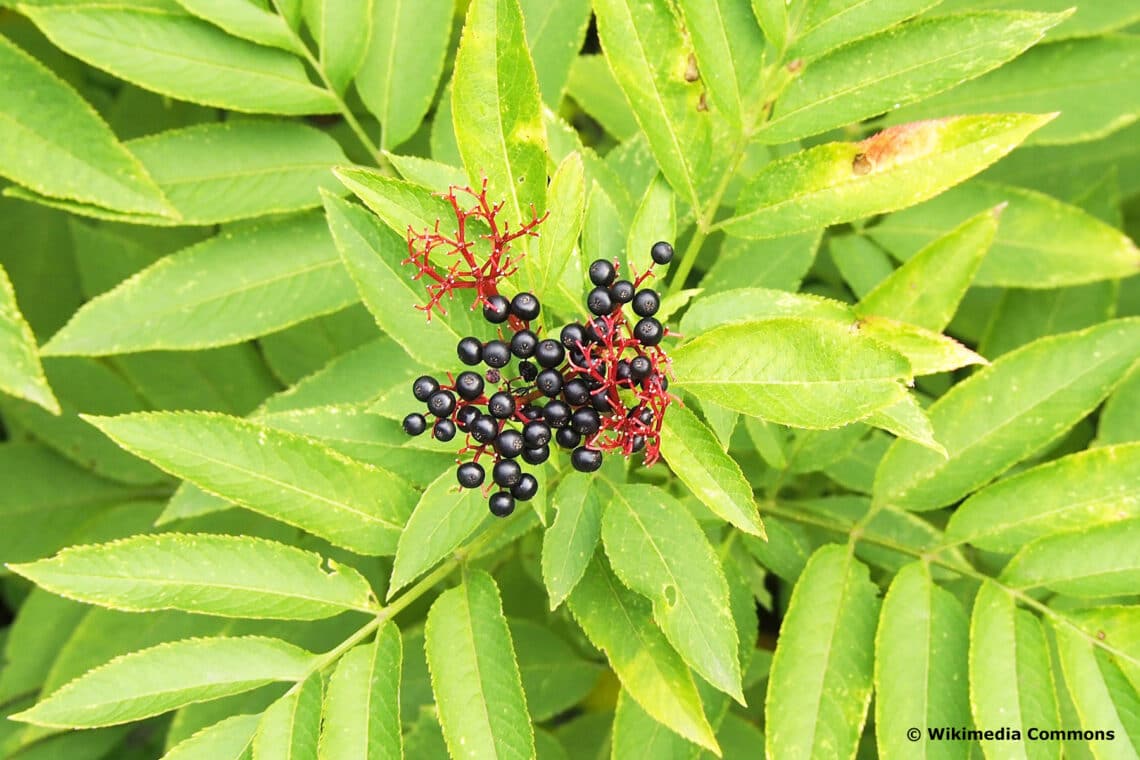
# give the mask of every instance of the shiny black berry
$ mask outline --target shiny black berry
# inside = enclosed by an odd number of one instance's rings
[[[515,295],[510,304],[510,312],[515,316],[524,321],[530,321],[536,319],[540,312],[540,304],[538,299],[532,293],[526,292],[522,292]]]
[[[468,431],[472,438],[478,442],[485,444],[493,441],[498,433],[498,424],[492,417],[485,415],[481,415],[475,420],[468,425]]]
[[[614,302],[608,288],[600,287],[596,287],[590,291],[587,297],[587,306],[590,312],[598,316],[602,316],[610,313],[613,309]]]
[[[605,393],[599,393],[595,394],[592,394],[590,404],[592,408],[602,413],[606,413],[612,410],[612,405],[607,394]]]
[[[515,500],[510,493],[500,491],[493,494],[489,497],[488,504],[491,513],[497,517],[506,517],[513,513],[515,506]]]
[[[652,367],[650,360],[646,357],[642,356],[637,356],[631,360],[629,364],[630,370],[630,378],[635,383],[640,383],[650,374]]]
[[[632,371],[628,360],[622,359],[617,364],[615,375],[617,382],[629,384],[631,383]]]
[[[405,417],[402,424],[404,430],[408,435],[417,436],[421,434],[425,431],[427,426],[426,421],[423,415],[418,413],[412,413]]]
[[[542,341],[537,345],[534,356],[535,359],[539,365],[545,368],[552,368],[561,364],[565,356],[565,349],[559,342],[552,339],[547,339]]]
[[[525,424],[523,431],[523,437],[524,443],[527,448],[538,448],[547,444],[551,439],[552,434],[549,426],[541,421],[536,420]]]
[[[433,426],[433,437],[442,442],[447,442],[453,439],[456,434],[456,425],[452,420],[444,418],[437,420]]]
[[[456,404],[455,397],[450,391],[444,390],[439,390],[431,394],[427,402],[429,410],[434,416],[441,418],[450,416],[454,410]]]
[[[483,351],[483,361],[489,366],[497,369],[506,366],[509,362],[511,358],[511,352],[510,347],[506,342],[499,340],[493,340],[484,345]]]
[[[571,454],[571,461],[572,465],[576,470],[587,473],[596,471],[601,467],[602,461],[602,452],[583,447],[580,447],[573,450]]]
[[[524,448],[523,436],[517,431],[509,428],[501,431],[495,440],[494,446],[500,456],[512,459],[521,454]]]
[[[477,398],[482,394],[484,387],[484,381],[482,376],[476,372],[464,371],[457,376],[455,382],[455,391],[463,400],[472,401]]]
[[[592,408],[588,407],[584,407],[577,410],[572,414],[570,422],[570,427],[580,434],[586,436],[590,436],[596,433],[600,426],[600,418],[598,412]]]
[[[639,452],[644,449],[646,441],[645,437],[640,435],[634,437],[632,441],[632,445],[631,450],[635,453]]]
[[[555,436],[555,440],[560,447],[568,449],[573,449],[579,445],[582,436],[569,427],[565,427],[558,430]]]
[[[501,487],[506,488],[510,488],[519,482],[522,475],[522,471],[520,466],[517,462],[507,459],[498,461],[493,467],[492,472],[492,478],[495,483]]]
[[[537,374],[535,384],[539,390],[547,396],[552,398],[558,395],[563,389],[563,376],[557,369],[546,369]]]
[[[654,346],[658,345],[664,336],[664,329],[661,323],[653,317],[647,317],[638,321],[633,328],[633,335],[643,346]]]
[[[586,329],[580,324],[574,322],[563,327],[560,333],[560,341],[566,349],[575,349],[579,343],[584,345],[588,342],[586,336]]]
[[[471,423],[480,417],[480,412],[476,407],[467,405],[461,405],[457,411],[455,417],[457,425],[460,430],[467,431]]]
[[[477,488],[483,483],[485,476],[484,468],[479,464],[475,462],[469,462],[459,465],[456,471],[457,479],[461,487],[471,489]]]
[[[604,342],[610,335],[612,331],[612,327],[600,316],[592,319],[586,326],[587,334],[591,342]]]
[[[674,249],[672,245],[664,241],[659,241],[652,246],[651,251],[651,257],[656,264],[662,265],[666,265],[670,263],[674,255]]]
[[[458,357],[463,364],[470,366],[476,366],[482,362],[482,344],[476,337],[465,337],[458,342],[457,347],[457,353]]]
[[[625,280],[621,280],[616,282],[611,286],[610,291],[611,296],[616,303],[623,304],[628,303],[633,299],[635,292],[635,287],[632,282]]]
[[[527,404],[520,409],[519,413],[524,419],[528,421],[541,419],[543,416],[543,409],[540,407],[533,404]]]
[[[431,395],[439,389],[439,384],[436,379],[430,376],[421,376],[414,381],[413,386],[413,394],[418,401],[427,402]]]
[[[533,382],[538,374],[538,368],[533,362],[527,361],[520,361],[518,367],[520,375],[525,382]]]
[[[568,423],[571,411],[568,405],[562,401],[552,400],[545,405],[543,412],[543,418],[548,426],[555,429],[564,427]]]
[[[514,414],[516,407],[514,398],[508,393],[501,391],[492,395],[488,401],[487,409],[493,417],[500,419],[505,419],[510,418]]]
[[[510,349],[512,354],[520,359],[529,359],[534,353],[539,341],[536,335],[532,331],[524,329],[514,334],[511,339],[510,344]]]
[[[633,311],[639,316],[644,317],[650,317],[657,313],[660,307],[660,298],[657,292],[649,289],[644,289],[636,293],[632,302]]]
[[[535,448],[524,448],[522,455],[523,460],[532,465],[538,465],[548,460],[550,453],[550,449],[548,445]]]
[[[501,295],[493,295],[488,298],[484,304],[483,309],[483,315],[486,320],[494,324],[499,324],[506,321],[510,312],[510,305],[507,299]]]
[[[578,379],[574,379],[565,383],[563,391],[566,401],[573,406],[580,406],[589,402],[589,389],[585,381]]]
[[[594,285],[602,287],[607,287],[613,282],[616,275],[616,271],[614,266],[611,262],[604,259],[598,259],[591,263],[589,270],[589,278]]]
[[[511,493],[514,498],[520,501],[528,501],[534,497],[538,490],[538,483],[536,478],[532,475],[528,473],[523,475],[517,484],[511,488]]]

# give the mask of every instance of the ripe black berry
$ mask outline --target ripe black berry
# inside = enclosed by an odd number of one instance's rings
[[[494,440],[498,432],[498,424],[492,417],[485,415],[481,415],[469,425],[469,433],[477,442],[485,444]]]
[[[558,430],[555,436],[555,440],[560,447],[569,449],[573,449],[578,446],[581,440],[581,436],[571,428],[567,427]]]
[[[586,336],[586,330],[581,324],[575,323],[571,323],[562,328],[560,335],[560,341],[566,349],[575,349],[579,343],[585,344],[588,342]]]
[[[603,393],[592,394],[590,403],[592,408],[602,413],[606,413],[612,410],[612,405],[607,394],[603,392]]]
[[[458,342],[457,347],[457,353],[458,357],[463,364],[470,366],[475,366],[481,363],[482,359],[482,344],[476,337],[465,337]]]
[[[562,391],[563,385],[563,376],[557,369],[546,369],[539,373],[535,381],[536,386],[547,396],[552,398],[558,395]]]
[[[456,413],[455,417],[458,428],[465,431],[469,428],[470,424],[480,417],[480,412],[476,407],[467,405],[461,405]]]
[[[644,449],[646,440],[644,436],[638,435],[633,438],[632,443],[632,447],[631,449],[633,453],[639,452]]]
[[[632,372],[629,361],[625,359],[618,361],[615,374],[616,380],[620,383],[630,383]]]
[[[523,436],[517,431],[509,428],[501,431],[495,440],[494,446],[497,452],[502,456],[508,458],[514,458],[521,454],[524,448]]]
[[[571,417],[570,424],[571,428],[580,434],[586,436],[590,436],[597,432],[600,426],[600,418],[598,412],[592,408],[588,407],[584,407],[574,412]]]
[[[630,416],[635,416],[645,425],[651,425],[654,418],[654,414],[651,408],[645,407],[639,407],[629,412]]]
[[[506,298],[501,295],[493,295],[486,299],[483,308],[483,315],[485,319],[493,324],[499,324],[506,321],[509,315],[510,305]]]
[[[444,418],[437,420],[433,426],[433,437],[442,442],[446,442],[452,440],[456,434],[456,425],[452,420]]]
[[[556,400],[551,400],[545,406],[543,412],[543,418],[548,425],[552,428],[562,428],[568,423],[571,412],[570,408],[564,402]]]
[[[538,370],[535,364],[529,361],[521,361],[518,366],[520,375],[525,382],[533,382],[538,374]]]
[[[526,292],[520,292],[512,300],[510,306],[510,312],[520,319],[528,322],[537,318],[540,311],[540,305],[539,301],[532,293]]]
[[[453,394],[446,390],[439,390],[431,394],[427,402],[430,412],[437,417],[441,418],[450,416],[454,410],[456,402]]]
[[[537,345],[534,356],[535,359],[539,365],[545,368],[552,368],[561,364],[565,356],[565,349],[559,342],[552,339],[547,339],[542,341]]]
[[[538,342],[538,337],[532,331],[523,329],[514,334],[511,339],[510,344],[510,351],[517,357],[521,359],[527,359],[533,356]]]
[[[520,409],[519,412],[526,420],[537,420],[543,418],[543,410],[541,407],[531,404],[527,404]]]
[[[511,351],[509,346],[506,342],[499,340],[493,340],[484,345],[483,351],[483,361],[489,366],[496,369],[504,367],[509,363],[511,356]]]
[[[538,490],[538,483],[536,478],[532,475],[528,473],[523,475],[517,484],[511,488],[511,493],[514,498],[521,501],[528,501],[535,496]]]
[[[611,326],[601,317],[596,317],[586,324],[587,334],[591,342],[604,342],[609,336],[612,331]]]
[[[427,402],[431,395],[439,389],[439,384],[436,379],[430,376],[421,376],[414,381],[413,386],[413,394],[418,401]]]
[[[657,292],[649,289],[644,289],[635,294],[632,304],[633,311],[639,316],[644,317],[651,317],[657,312],[660,306],[660,298]]]
[[[590,449],[584,447],[580,447],[573,450],[571,454],[571,461],[572,465],[576,470],[587,473],[596,471],[601,467],[602,461],[602,452]]]
[[[664,335],[664,329],[661,323],[653,317],[647,317],[638,321],[635,325],[633,330],[633,334],[644,346],[655,346],[659,344]]]
[[[488,501],[489,508],[492,514],[497,517],[506,517],[513,513],[515,506],[515,499],[509,493],[500,491],[491,495]]]
[[[501,391],[492,395],[488,401],[488,410],[493,417],[500,419],[506,419],[510,417],[514,414],[516,407],[514,398],[508,393]]]
[[[494,465],[492,471],[492,478],[495,483],[501,487],[506,488],[510,488],[518,483],[523,474],[520,466],[516,461],[509,460],[501,460]]]
[[[596,287],[590,291],[587,297],[587,306],[590,312],[598,316],[602,316],[610,313],[613,308],[613,301],[609,289],[604,287]]]
[[[567,402],[573,406],[580,406],[589,402],[589,389],[585,381],[578,379],[574,379],[565,383],[564,390],[564,396]]]
[[[524,443],[527,448],[538,448],[547,444],[551,439],[551,430],[549,426],[543,422],[535,420],[526,424],[523,430],[523,437]]]
[[[479,397],[482,393],[484,388],[484,381],[481,375],[475,372],[466,371],[459,374],[456,378],[455,383],[456,393],[465,400],[472,401]]]
[[[629,302],[633,299],[635,291],[635,287],[632,282],[625,280],[616,281],[609,290],[614,301],[620,304],[624,304]]]
[[[610,262],[604,259],[598,259],[591,263],[589,270],[589,278],[594,285],[602,287],[607,287],[613,282],[616,275],[616,271],[614,265]]]
[[[550,449],[548,445],[544,445],[536,448],[523,448],[522,457],[528,464],[535,465],[543,464],[550,457]]]
[[[484,468],[479,464],[475,462],[469,462],[459,465],[456,472],[457,479],[461,487],[471,489],[479,487],[484,481],[485,473]]]
[[[426,421],[423,415],[418,413],[412,413],[405,417],[402,424],[404,430],[408,435],[417,436],[423,433],[426,429]]]
[[[664,241],[659,241],[652,246],[651,251],[651,257],[656,264],[662,265],[666,265],[670,263],[674,255],[674,250],[672,245]]]
[[[632,359],[629,364],[630,370],[630,378],[635,383],[641,383],[649,374],[652,368],[652,365],[649,359],[643,356],[639,356]]]

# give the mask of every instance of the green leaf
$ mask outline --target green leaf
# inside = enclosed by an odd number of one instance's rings
[[[381,148],[391,148],[405,142],[418,128],[430,106],[439,82],[452,29],[455,0],[372,0],[371,35],[366,55],[356,78],[356,89],[365,105],[381,122]]]
[[[434,160],[417,156],[395,154],[388,151],[383,151],[385,156],[397,170],[402,178],[428,190],[436,190],[454,185],[460,187],[466,184],[466,176],[464,171],[460,168]]]
[[[463,584],[442,593],[431,606],[425,628],[425,647],[440,719],[449,751],[455,757],[535,757],[534,736],[508,626],[503,615],[499,591],[491,577],[481,570],[465,572]]]
[[[1051,30],[1047,38],[1051,40],[1072,37],[1094,36],[1126,27],[1140,21],[1140,9],[1128,4],[1104,3],[1095,3],[1081,6],[1063,23]],[[1012,7],[1029,10],[1058,12],[1074,8],[1068,0],[943,0],[935,12],[940,13],[951,13],[984,8],[1005,8]]]
[[[342,93],[361,67],[369,46],[373,14],[373,0],[303,0],[302,6],[307,25],[317,42],[320,53],[320,66],[334,88]]]
[[[1112,606],[1080,610],[1067,615],[1075,620],[1081,629],[1094,636],[1112,649],[1116,662],[1122,669],[1134,688],[1140,692],[1140,606]]]
[[[1097,439],[1099,444],[1107,444],[1140,441],[1140,370],[1133,370],[1125,380],[1119,384],[1102,409],[1099,421]]]
[[[842,276],[843,280],[858,299],[864,297],[894,271],[894,266],[886,252],[872,241],[861,235],[842,235],[829,238],[827,248],[831,259]]]
[[[255,225],[224,233],[166,257],[106,293],[86,303],[44,347],[44,355],[103,355],[160,349],[189,350],[233,344],[280,329],[315,316],[336,311],[357,300],[356,290],[345,272],[323,219],[314,213]]]
[[[543,580],[547,588],[551,610],[556,609],[573,590],[585,573],[600,537],[602,505],[592,478],[584,473],[571,472],[559,484],[553,496],[553,503],[557,511],[554,523],[544,533],[541,563]]]
[[[976,726],[999,726],[1019,730],[1021,739],[980,741],[986,756],[996,758],[1015,757],[1039,760],[1060,759],[1060,745],[1056,743],[1026,741],[1026,733],[1031,726],[1043,731],[1059,729],[1059,713],[1047,646],[1040,622],[1029,612],[1018,610],[1012,598],[993,581],[985,581],[974,602],[970,628],[969,676],[971,712]]]
[[[987,363],[985,359],[951,338],[913,325],[877,316],[866,316],[857,320],[856,327],[861,333],[890,347],[902,355],[910,362],[913,374],[917,376],[946,372],[966,366]]]
[[[571,97],[612,136],[623,143],[641,133],[636,119],[604,56],[591,54],[577,56],[571,65],[566,93]]]
[[[1001,295],[979,340],[977,351],[992,359],[1035,340],[1049,335],[1092,327],[1115,316],[1118,287],[1118,281],[1104,280],[1097,282],[1050,290],[1030,289],[1006,289]]]
[[[1067,626],[1054,622],[1053,629],[1056,634],[1060,662],[1066,684],[1083,727],[1098,732],[1113,732],[1114,741],[1093,740],[1088,743],[1096,758],[1137,758],[1135,747],[1140,739],[1140,699],[1114,660],[1096,647],[1090,639],[1077,633]]]
[[[777,237],[899,209],[926,200],[986,168],[1017,146],[1025,137],[1051,120],[1054,115],[1007,114],[1000,115],[955,117],[888,128],[859,143],[833,143],[817,146],[771,162],[753,177],[740,194],[735,216],[718,224],[727,234],[750,238]]]
[[[548,192],[549,198],[550,216],[540,228],[541,232],[537,245],[532,245],[530,253],[522,260],[521,269],[528,290],[534,293],[547,294],[554,284],[560,282],[571,258],[583,224],[586,197],[583,160],[579,153],[573,152],[562,161],[553,175]]]
[[[72,599],[117,609],[141,612],[168,609],[236,617],[312,620],[333,616],[347,610],[376,611],[368,582],[354,569],[329,561],[329,570],[325,570],[321,556],[283,544],[256,538],[202,534],[192,535],[166,534],[135,537],[103,545],[70,546],[54,557],[27,564],[7,565],[10,569],[50,591]]]
[[[74,5],[50,6],[21,6],[23,10],[55,45],[79,59],[134,84],[160,94],[205,105],[239,111],[299,115],[335,112],[335,97],[310,83],[301,62],[290,54],[233,37],[204,21],[158,8],[143,10],[118,6]]]
[[[738,238],[725,238],[718,255],[699,284],[706,294],[745,287],[765,288],[796,292],[815,259],[821,236],[818,230],[785,237],[754,241]]]
[[[870,699],[872,685],[873,645],[880,602],[866,567],[853,558],[846,546],[830,545],[816,551],[795,585],[773,659],[765,707],[767,755],[792,759],[817,757],[822,753],[846,758],[855,755]]]
[[[345,268],[355,283],[364,302],[382,329],[403,347],[408,354],[426,366],[435,366],[440,362],[454,359],[456,344],[462,336],[450,325],[452,313],[464,311],[461,305],[453,304],[448,315],[439,315],[426,330],[424,313],[414,306],[427,300],[422,290],[413,285],[408,273],[396,270],[400,260],[407,255],[407,244],[393,232],[364,210],[330,195],[325,195],[325,205],[328,222]]]
[[[781,522],[778,518],[770,517],[765,521],[767,540],[747,535],[741,537],[744,545],[750,555],[766,569],[783,579],[794,582],[798,579],[809,558],[813,548],[805,533],[797,524]]]
[[[319,673],[314,673],[277,700],[264,712],[253,741],[253,760],[303,760],[316,757],[321,716],[322,690],[322,681]]]
[[[1023,589],[1046,588],[1060,594],[1084,598],[1100,598],[1132,593],[1140,582],[1140,554],[1136,550],[1140,536],[1140,517],[1097,525],[1072,532],[1052,534],[1034,541],[1020,550],[1004,569],[1000,577],[1007,586]]]
[[[661,432],[661,452],[670,468],[685,485],[714,513],[746,533],[764,537],[764,529],[751,489],[738,463],[726,453],[711,430],[687,408],[676,406],[665,415]]]
[[[199,731],[190,737],[180,742],[164,755],[162,760],[242,760],[252,743],[261,715],[234,715]]]
[[[953,514],[947,526],[947,540],[957,543],[969,543],[989,551],[1013,553],[1032,541],[1057,533],[1082,530],[1127,519],[1140,518],[1140,443],[1091,449],[1043,464],[1000,481],[972,495]]]
[[[752,9],[768,43],[778,49],[784,49],[788,42],[788,3],[784,0],[751,0]]]
[[[911,510],[932,510],[954,502],[1058,438],[1097,406],[1140,355],[1140,320],[1114,320],[1088,330],[1042,339],[1004,356],[952,388],[927,410],[937,439],[947,450],[949,459],[909,442],[896,440],[881,463],[875,478],[875,500]]]
[[[836,427],[858,420],[901,399],[905,391],[899,381],[910,377],[910,365],[902,355],[836,321],[819,319],[773,318],[721,326],[688,342],[673,352],[674,371],[677,383],[699,397],[740,412],[780,424],[812,428]]]
[[[34,707],[11,717],[35,725],[68,728],[90,728],[125,723],[161,714],[183,706],[244,692],[275,681],[297,681],[304,677],[315,660],[314,655],[283,641],[262,637],[248,636],[232,638],[198,638],[164,644],[119,657],[60,688]]]
[[[6,271],[0,265],[0,359],[0,390],[39,405],[53,414],[60,414],[61,408],[47,381],[38,354],[36,339],[30,327],[19,310],[14,290]]]
[[[967,672],[968,621],[959,601],[948,592],[934,585],[927,566],[916,561],[902,570],[892,583],[883,603],[876,638],[875,675],[875,718],[877,742],[881,757],[885,759],[923,757],[968,758],[969,748],[964,742],[938,742],[930,739],[929,728],[968,726],[970,721],[968,685],[962,675]],[[921,732],[919,743],[910,740],[906,730],[916,726]]]
[[[641,200],[629,231],[626,246],[618,250],[618,258],[625,266],[625,274],[632,279],[633,274],[640,275],[650,269],[654,263],[651,257],[652,246],[658,241],[675,242],[677,233],[677,223],[674,196],[667,183],[658,175],[653,177]],[[665,315],[658,318],[664,321]]]
[[[900,438],[915,442],[938,453],[944,457],[948,456],[944,447],[936,440],[932,426],[928,417],[913,395],[908,393],[897,402],[889,406],[877,410],[864,420],[867,424],[887,430]]]
[[[719,113],[738,130],[743,127],[746,116],[756,110],[757,96],[764,42],[763,35],[750,9],[748,0],[715,0],[711,2],[696,0],[682,0],[679,4],[687,31],[691,36],[702,83],[707,87],[712,110]]]
[[[5,73],[0,88],[4,94],[0,108],[0,174],[45,195],[94,204],[123,212],[133,212],[161,216],[174,216],[173,211],[157,186],[139,162],[127,151],[92,107],[61,79],[4,37],[0,42],[0,70]]]
[[[1136,121],[1140,112],[1140,92],[1129,73],[1140,66],[1140,41],[1132,35],[1079,39],[1038,46],[1016,60],[980,78],[920,104],[891,114],[893,121],[909,121],[931,115],[1005,112],[1010,111],[1061,112],[1061,116],[1028,139],[1029,144],[1062,144],[1101,138]]]
[[[628,587],[652,600],[654,618],[671,644],[692,668],[712,685],[743,703],[740,666],[737,656],[737,635],[728,602],[728,588],[720,562],[698,524],[684,506],[658,488],[650,486],[613,486],[613,496],[602,516],[602,535],[607,555],[616,574]]]
[[[178,4],[189,13],[222,29],[234,36],[254,42],[299,54],[303,52],[303,47],[290,28],[285,18],[264,8],[262,4],[248,0],[177,0]]]
[[[544,625],[520,619],[513,619],[509,624],[517,655],[522,682],[530,715],[533,721],[545,721],[571,708],[587,696],[595,686],[603,668],[581,658],[570,645]]]
[[[715,752],[719,751],[713,732],[704,714],[698,692],[690,672],[652,620],[649,603],[624,587],[605,565],[600,554],[595,554],[592,563],[569,597],[569,608],[591,642],[605,653],[624,690],[652,717],[680,735]]]
[[[521,11],[524,17],[528,47],[535,66],[538,85],[544,102],[552,108],[558,108],[573,62],[582,46],[591,14],[589,0],[520,0]],[[557,208],[552,202],[551,209]]]
[[[902,105],[924,99],[998,67],[1039,41],[1047,30],[1065,18],[1060,14],[994,13],[930,18],[907,24],[845,46],[807,65],[778,98],[770,117],[759,130],[758,139],[770,144],[789,142],[868,118]],[[938,114],[959,113],[951,109]]]
[[[472,0],[456,56],[452,98],[453,119],[460,152],[472,187],[479,187],[486,177],[490,197],[505,202],[506,219],[513,225],[520,224],[546,209],[546,140],[540,96],[533,62],[526,47],[522,16],[517,0]],[[520,240],[524,251],[529,250],[528,240]]]
[[[482,525],[489,514],[485,507],[485,500],[478,489],[458,489],[454,472],[450,469],[438,476],[422,495],[400,535],[388,593],[390,597],[455,550]]]
[[[415,493],[404,480],[384,470],[349,459],[312,440],[222,415],[206,413],[158,413],[86,418],[118,444],[210,493],[266,516],[303,529],[335,544],[365,555],[392,555]]]
[[[334,169],[334,173],[341,182],[356,195],[398,235],[405,237],[410,229],[421,231],[434,228],[436,222],[454,218],[454,212],[447,201],[433,194],[431,190],[384,175],[375,170],[356,166],[347,166]]]
[[[400,681],[402,650],[400,632],[393,623],[383,623],[372,644],[356,646],[341,658],[329,681],[324,702],[319,757],[361,760],[378,760],[403,757],[399,707]]]
[[[320,202],[319,188],[335,191],[340,187],[329,170],[346,159],[337,142],[323,132],[299,123],[284,122],[232,121],[221,123],[209,123],[161,133],[129,142],[128,146],[155,179],[180,216],[180,224],[208,225],[264,215],[297,211],[318,206]]]
[[[701,181],[708,173],[711,147],[709,114],[698,109],[703,86],[680,76],[691,52],[666,1],[636,2],[629,0],[598,0],[594,5],[601,45],[614,76],[625,95],[662,171],[678,194],[692,207],[701,208]]]
[[[939,332],[948,325],[994,239],[1003,205],[974,216],[927,245],[861,299],[855,310],[858,315],[878,315]]]
[[[922,205],[890,216],[867,233],[900,258],[908,258],[910,253],[959,224],[962,219],[1007,202],[992,246],[975,275],[973,285],[1033,288],[1053,288],[1127,276],[1136,273],[1140,256],[1135,244],[1124,234],[1078,208],[1033,191],[974,181]]]
[[[803,2],[794,35],[787,57],[809,59],[849,42],[888,28],[938,4],[938,0],[893,0],[868,3],[848,0],[826,0],[822,2]],[[775,45],[782,48],[782,43],[774,40]]]

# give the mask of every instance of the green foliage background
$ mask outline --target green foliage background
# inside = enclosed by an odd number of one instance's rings
[[[1140,6],[1124,1],[943,0],[121,0],[0,0],[0,314],[0,590],[11,621],[0,631],[0,756],[15,758],[564,758],[1137,757],[1140,747],[1140,258],[1134,241],[1140,216]],[[601,255],[644,270],[653,240],[675,240],[678,255],[661,285],[679,396],[663,432],[664,466],[610,461],[595,477],[573,472],[560,454],[544,467],[540,496],[506,521],[490,519],[478,494],[456,492],[452,448],[402,435],[411,378],[452,368],[457,338],[486,332],[462,307],[425,323],[422,291],[401,266],[405,233],[449,216],[436,191],[484,180],[514,223],[534,209],[551,213],[511,287],[539,292],[547,332],[583,315],[584,263]],[[1020,729],[1020,740],[936,742],[906,734],[930,726]],[[1031,741],[1028,728],[1114,731],[1114,740]]]

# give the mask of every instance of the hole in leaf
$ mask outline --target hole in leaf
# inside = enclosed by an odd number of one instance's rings
[[[663,590],[665,601],[668,607],[673,608],[677,602],[677,593],[675,587],[672,585],[666,585]]]

